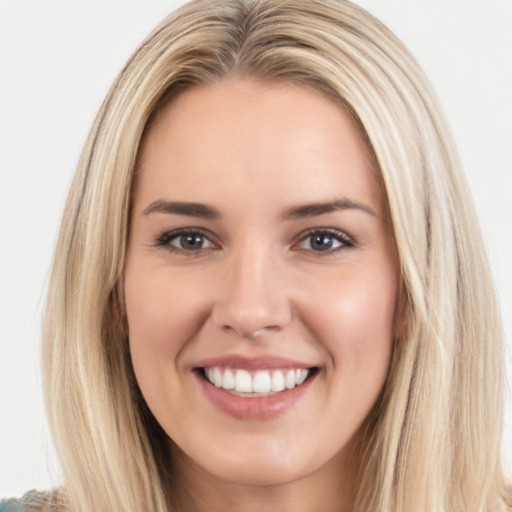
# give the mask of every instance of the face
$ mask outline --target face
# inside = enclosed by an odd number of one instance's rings
[[[193,467],[214,479],[242,484],[283,484],[347,470],[347,459],[364,422],[383,388],[390,362],[397,297],[398,273],[394,247],[375,174],[358,130],[343,109],[314,91],[289,84],[271,85],[231,79],[216,85],[197,86],[184,92],[162,111],[146,136],[141,149],[125,275],[126,310],[131,354],[138,384],[152,413],[173,442],[175,455],[184,469]]]

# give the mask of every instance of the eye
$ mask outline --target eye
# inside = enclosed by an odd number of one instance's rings
[[[215,244],[200,230],[188,229],[182,229],[165,233],[158,238],[157,245],[168,249],[175,252],[196,252],[205,249],[215,248]]]
[[[326,229],[322,230],[316,230],[309,233],[303,238],[297,246],[299,249],[320,252],[333,252],[354,246],[354,242],[345,234],[337,230]]]

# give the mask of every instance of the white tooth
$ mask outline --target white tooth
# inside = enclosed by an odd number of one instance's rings
[[[233,372],[228,369],[229,370],[225,370],[223,377],[223,382],[222,387],[227,390],[236,388],[235,387],[235,378]]]
[[[241,392],[252,393],[252,380],[251,375],[247,371],[238,369],[236,372],[235,381],[235,389],[237,392]]]
[[[274,371],[272,376],[271,383],[271,387],[272,391],[277,392],[281,391],[285,389],[285,379],[282,371]]]
[[[222,382],[223,380],[221,370],[220,372],[219,368],[214,368],[214,383],[216,387],[222,387]]]
[[[303,383],[307,377],[309,373],[309,370],[305,369],[301,369],[303,370],[298,370],[297,373],[298,374],[296,380],[297,385],[299,385]]]
[[[286,388],[291,389],[295,387],[296,379],[296,375],[295,370],[291,369],[286,374],[285,378],[285,382]]]
[[[271,391],[271,380],[268,371],[259,371],[253,376],[252,388],[253,392],[263,393],[267,393]]]
[[[214,384],[214,372],[213,368],[208,368],[207,373],[207,377],[209,381],[213,384]]]

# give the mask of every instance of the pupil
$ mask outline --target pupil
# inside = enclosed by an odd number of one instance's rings
[[[313,249],[321,251],[324,251],[329,249],[332,248],[333,242],[333,240],[331,236],[327,235],[315,235],[314,237],[313,235],[312,245]]]
[[[183,249],[199,249],[201,248],[203,244],[203,240],[201,235],[193,234],[189,234],[191,235],[182,235],[181,238],[180,243]]]

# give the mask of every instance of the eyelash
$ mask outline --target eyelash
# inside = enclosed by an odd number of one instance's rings
[[[356,241],[343,232],[332,228],[316,228],[300,234],[298,242],[294,244],[296,250],[312,252],[317,254],[326,256],[333,255],[341,251],[356,247]],[[218,248],[217,244],[211,240],[211,235],[200,228],[183,228],[167,232],[165,232],[157,238],[155,246],[164,248],[170,252],[180,254],[189,254],[198,253],[203,250]],[[193,249],[189,250],[172,245],[171,242],[180,237],[188,235],[197,235],[204,240],[208,240],[212,247]],[[309,239],[311,244],[311,238],[315,236],[320,237],[329,237],[337,241],[340,245],[334,248],[328,248],[325,250],[315,250],[311,248],[297,248],[296,246],[303,243]]]
[[[354,240],[345,233],[341,231],[331,228],[315,228],[303,233],[299,236],[299,244],[300,244],[309,239],[311,244],[312,237],[329,237],[337,241],[340,245],[334,248],[329,248],[323,251],[321,250],[317,250],[301,248],[298,250],[315,252],[314,253],[327,256],[334,255],[341,251],[343,251],[355,247],[356,244]]]
[[[156,246],[164,248],[173,253],[181,254],[198,252],[205,248],[201,247],[196,250],[188,250],[171,245],[172,241],[180,237],[189,235],[198,235],[204,239],[207,239],[214,247],[218,245],[211,241],[211,235],[199,228],[184,228],[166,232],[165,232],[156,239]]]

